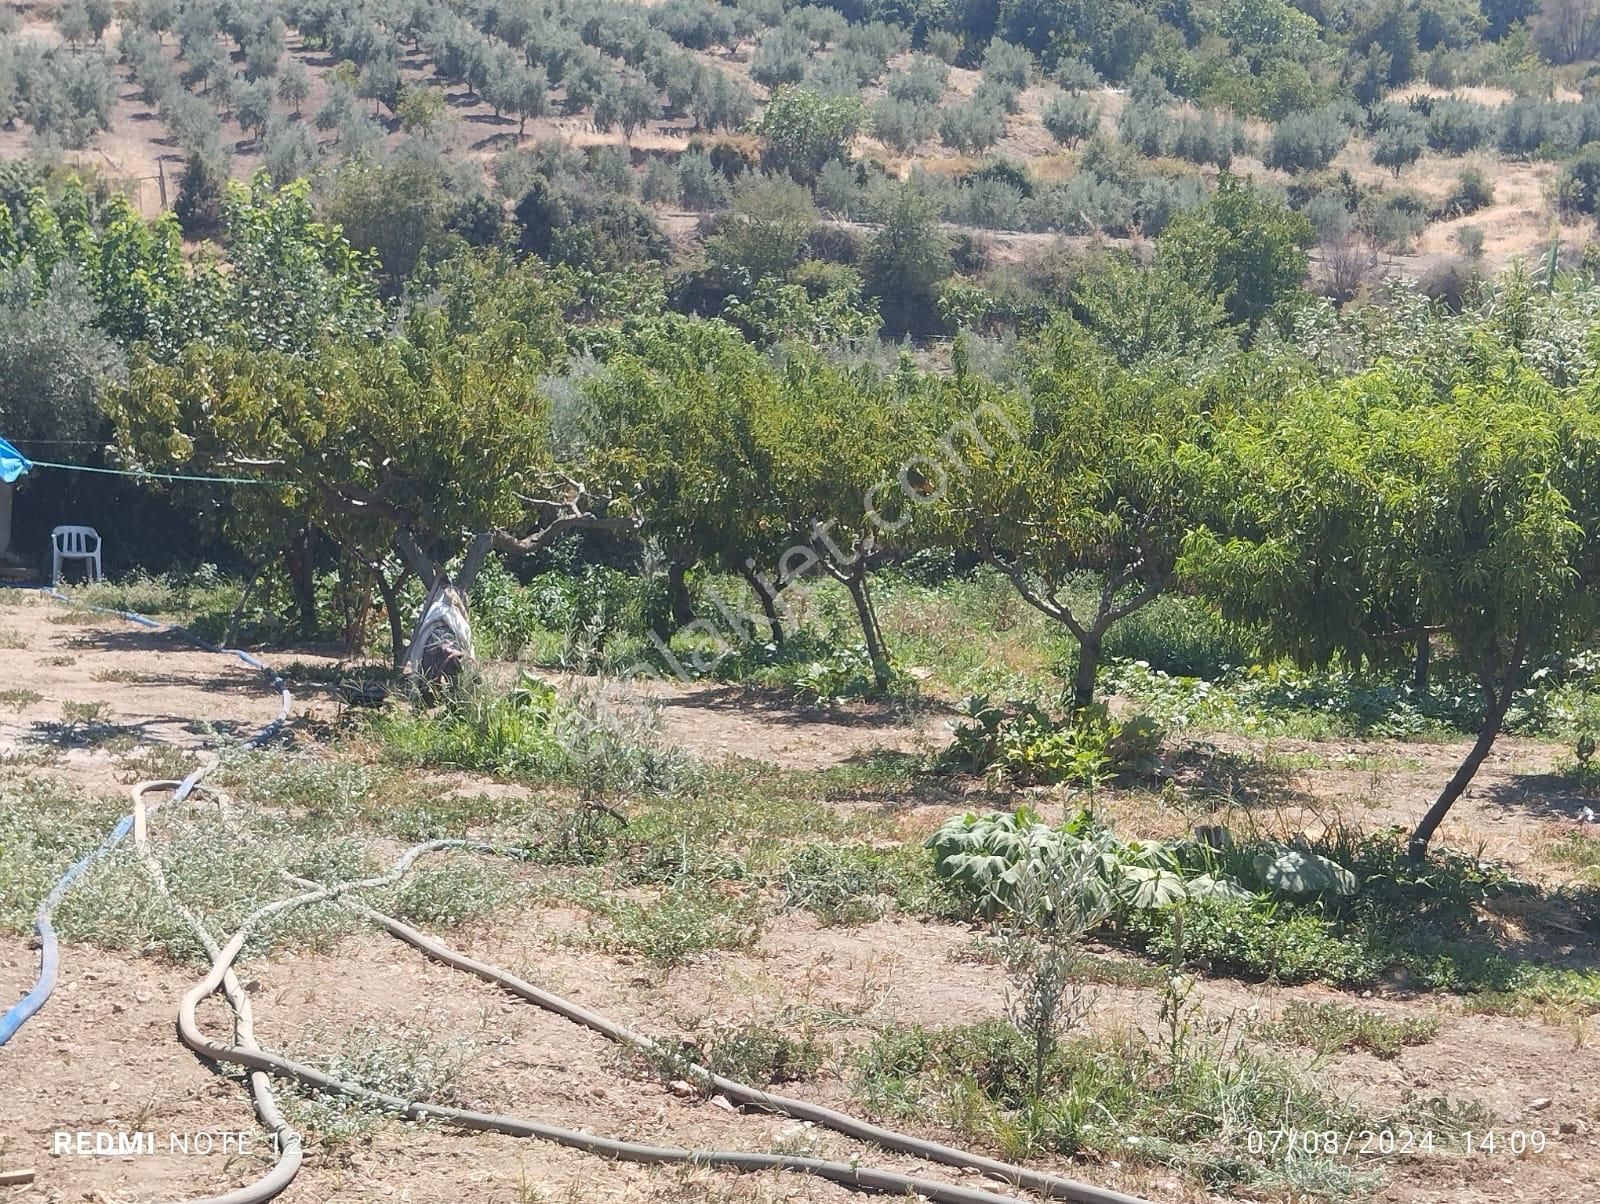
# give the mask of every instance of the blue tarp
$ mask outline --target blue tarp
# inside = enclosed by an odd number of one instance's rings
[[[8,442],[0,437],[0,481],[9,484],[28,471],[31,466],[30,462]]]

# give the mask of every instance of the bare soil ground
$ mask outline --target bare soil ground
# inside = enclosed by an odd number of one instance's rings
[[[0,1053],[0,1169],[35,1168],[33,1185],[0,1191],[0,1201],[133,1203],[214,1193],[258,1175],[270,1162],[239,1079],[211,1071],[176,1043],[172,1029],[176,999],[195,977],[194,967],[69,944],[57,995]],[[348,937],[334,951],[246,962],[262,1044],[304,1052],[351,1026],[453,1035],[471,1055],[463,1085],[470,1104],[619,1136],[665,1143],[817,1152],[936,1175],[938,1171],[770,1116],[738,1114],[715,1102],[681,1098],[597,1037],[422,957],[380,933]],[[836,1061],[885,1022],[960,1023],[1001,1012],[1003,976],[973,953],[975,932],[955,925],[888,919],[856,928],[823,928],[803,913],[774,916],[751,952],[710,954],[670,973],[571,943],[585,916],[562,906],[527,909],[450,937],[455,945],[654,1034],[759,1020],[809,1028],[831,1043]],[[1473,1099],[1490,1109],[1501,1131],[1539,1129],[1548,1139],[1544,1153],[1375,1157],[1388,1176],[1376,1199],[1411,1204],[1600,1199],[1600,1052],[1591,1046],[1595,1028],[1472,1013],[1450,997],[1382,999],[1390,1014],[1441,1016],[1439,1036],[1386,1061],[1361,1053],[1330,1058],[1320,1071],[1382,1112],[1415,1093]],[[11,771],[54,776],[106,794],[121,792],[115,758],[148,743],[196,750],[211,729],[252,729],[276,708],[258,673],[115,619],[90,619],[35,595],[0,595],[0,686],[42,696],[5,713],[0,745]],[[284,1201],[824,1201],[855,1199],[834,1186],[793,1176],[752,1177],[610,1164],[540,1143],[383,1121],[367,1140],[331,1153],[313,1152]],[[819,769],[878,747],[912,749],[937,736],[937,714],[898,724],[894,715],[863,710],[811,715],[733,689],[660,687],[668,734],[696,751]],[[1340,810],[1371,825],[1412,816],[1459,748],[1446,744],[1236,742],[1281,768],[1274,783],[1310,816]],[[1548,787],[1549,745],[1505,741],[1444,834],[1456,845],[1482,838],[1491,853],[1539,867],[1539,849],[1571,819],[1574,802]],[[1209,981],[1201,987],[1207,1013],[1222,1020],[1273,1012],[1292,999],[1333,999],[1336,992]],[[1218,1199],[1163,1172],[1053,1161],[1056,1169],[1172,1204]],[[52,1156],[53,1133],[82,1131],[154,1132],[159,1150],[149,1157]],[[1151,991],[1098,987],[1094,1025],[1155,1024]],[[118,740],[62,749],[56,733],[70,703],[99,703]],[[9,1002],[33,977],[36,955],[23,937],[0,938],[0,1000]],[[169,1153],[170,1134],[251,1133],[248,1152]],[[844,1079],[826,1072],[793,1092],[849,1108]],[[1109,802],[1148,832],[1162,825],[1147,797],[1127,796]],[[213,1001],[201,1017],[213,1032],[226,1033],[226,1012]],[[1239,807],[1257,805],[1242,782]]]

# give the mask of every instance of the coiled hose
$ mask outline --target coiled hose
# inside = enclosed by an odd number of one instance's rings
[[[273,1168],[253,1182],[231,1192],[191,1201],[187,1204],[258,1204],[279,1195],[297,1175],[303,1159],[302,1136],[287,1123],[278,1106],[270,1077],[259,1071],[250,1071],[248,1079],[257,1114],[264,1127],[272,1133],[277,1157]],[[220,955],[220,949],[202,922],[170,893],[161,866],[151,851],[148,836],[148,816],[156,808],[145,803],[145,794],[172,789],[174,802],[182,802],[196,787],[211,794],[209,788],[198,785],[198,776],[192,775],[182,781],[144,781],[132,787],[134,846],[144,869],[213,959]],[[252,1009],[248,995],[230,967],[224,975],[221,986],[235,1016],[235,1038],[243,1048],[260,1050],[254,1034]]]
[[[515,1117],[402,1098],[344,1080],[263,1049],[218,1043],[201,1032],[196,1021],[197,1005],[222,985],[250,932],[264,920],[286,909],[343,896],[397,882],[422,855],[449,848],[516,856],[519,850],[458,840],[437,840],[422,843],[404,853],[384,875],[326,885],[293,879],[305,892],[263,906],[249,916],[214,958],[209,974],[182,996],[177,1019],[179,1038],[200,1056],[291,1079],[319,1091],[368,1100],[411,1119],[437,1119],[463,1128],[541,1139],[619,1161],[686,1164],[743,1171],[779,1170],[811,1174],[848,1186],[893,1194],[912,1192],[938,1204],[1015,1204],[1015,1197],[847,1163],[800,1156],[664,1147],[603,1137]],[[898,1152],[988,1174],[1049,1197],[1087,1204],[1149,1204],[1118,1192],[1019,1167],[882,1128],[815,1104],[774,1095],[694,1067],[690,1072],[737,1101],[803,1119]],[[585,1008],[532,986],[500,969],[464,956],[402,923],[356,903],[354,908],[432,957],[496,983],[522,997],[615,1040],[652,1052],[662,1052],[655,1042]]]
[[[112,852],[127,835],[135,821],[131,813],[118,822],[99,845],[66,870],[40,904],[34,920],[40,946],[40,970],[33,987],[0,1017],[0,1046],[4,1046],[44,1004],[54,990],[60,972],[59,944],[52,922],[53,912],[74,884],[97,862]],[[210,651],[237,656],[242,662],[267,674],[281,694],[281,708],[276,718],[249,742],[253,748],[272,738],[287,720],[292,698],[282,679],[263,662],[242,650],[221,648],[177,627],[167,626],[137,613],[92,606],[78,602],[52,587],[41,591],[54,599],[98,613],[114,615],[154,630],[163,630],[182,637]],[[183,798],[212,767],[208,763],[180,784],[178,797]]]

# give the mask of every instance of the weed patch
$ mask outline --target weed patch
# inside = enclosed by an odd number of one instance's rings
[[[1324,1056],[1358,1048],[1387,1059],[1396,1056],[1403,1047],[1425,1044],[1437,1034],[1439,1024],[1436,1017],[1392,1017],[1379,1012],[1337,1003],[1296,1000],[1289,1002],[1276,1020],[1255,1025],[1254,1034],[1265,1040],[1309,1047]]]

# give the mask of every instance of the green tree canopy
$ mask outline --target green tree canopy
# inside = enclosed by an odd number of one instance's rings
[[[1202,205],[1177,216],[1157,241],[1157,262],[1181,276],[1203,295],[1222,297],[1230,318],[1253,332],[1272,311],[1296,292],[1305,276],[1314,232],[1306,218],[1247,181],[1223,172],[1214,195]]]
[[[1216,509],[1185,543],[1180,569],[1230,618],[1259,628],[1269,650],[1308,664],[1397,661],[1420,633],[1443,633],[1477,678],[1484,700],[1484,719],[1474,747],[1412,834],[1412,853],[1418,856],[1488,753],[1527,666],[1593,629],[1600,509],[1600,432],[1593,389],[1581,396],[1563,395],[1522,365],[1517,354],[1483,341],[1442,396],[1422,374],[1382,364],[1345,383],[1302,390],[1276,406],[1224,424],[1209,490]]]
[[[1127,372],[1094,346],[1083,331],[1066,322],[1050,329],[1028,353],[1023,390],[1003,393],[966,376],[945,402],[950,468],[941,474],[934,524],[941,540],[956,550],[973,550],[1005,574],[1028,603],[1068,630],[1080,649],[1071,690],[1075,707],[1091,703],[1106,633],[1113,624],[1149,604],[1170,586],[1182,538],[1193,520],[1196,463],[1203,459],[1204,416],[1216,397],[1199,389],[1174,385],[1162,376]]]

